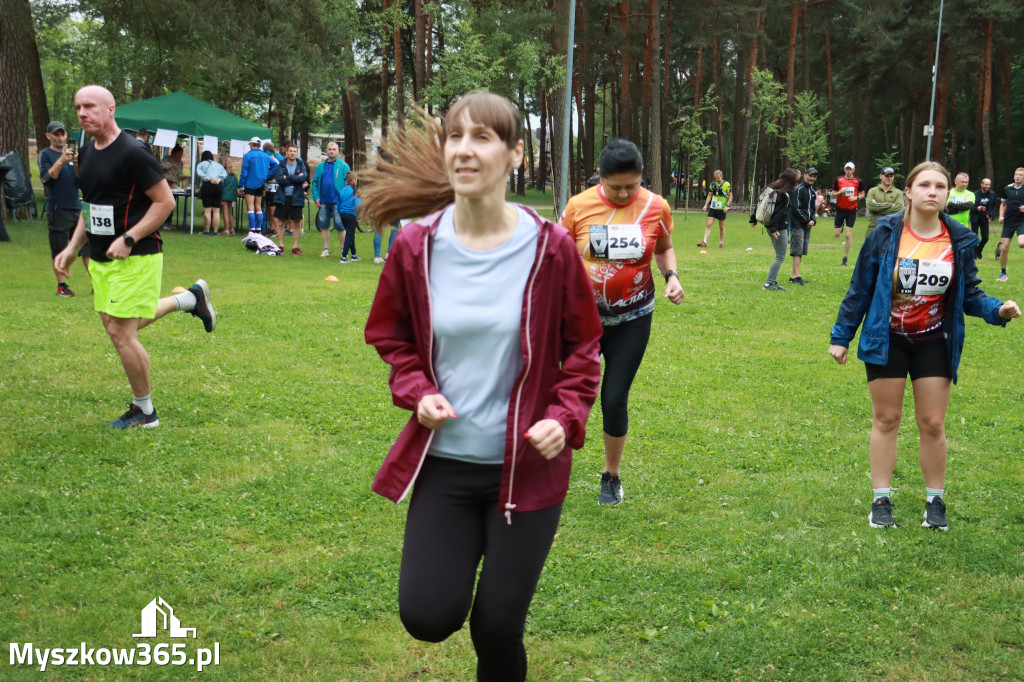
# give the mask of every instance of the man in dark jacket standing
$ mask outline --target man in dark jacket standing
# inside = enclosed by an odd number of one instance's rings
[[[970,214],[970,229],[981,239],[976,248],[976,259],[982,259],[984,246],[989,242],[990,211],[996,210],[998,216],[998,208],[1000,201],[998,194],[991,189],[991,178],[982,178],[980,185],[980,189],[975,192],[975,204]]]
[[[789,282],[802,286],[806,284],[799,273],[802,259],[808,252],[810,230],[816,223],[815,209],[816,193],[814,186],[818,173],[817,168],[810,167],[805,170],[801,181],[790,194],[789,210],[790,238],[790,253],[792,257],[792,273]]]

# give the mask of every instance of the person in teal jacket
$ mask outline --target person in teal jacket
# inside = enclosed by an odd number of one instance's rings
[[[987,296],[981,288],[974,259],[977,236],[943,213],[952,182],[943,165],[926,160],[908,174],[906,189],[906,211],[883,217],[864,242],[831,335],[829,353],[841,365],[846,364],[848,348],[863,320],[857,355],[865,363],[873,418],[868,450],[874,495],[868,519],[871,528],[896,528],[890,496],[907,375],[911,377],[917,423],[920,429],[919,459],[926,488],[924,527],[948,530],[944,493],[947,453],[944,425],[952,388],[956,380],[965,337],[965,314],[982,318],[990,324],[1002,326],[1022,314],[1017,304]]]
[[[342,193],[346,186],[345,178],[351,168],[343,159],[338,158],[339,150],[337,143],[331,141],[326,147],[327,159],[318,164],[315,170],[311,190],[311,195],[317,208],[316,225],[321,234],[323,246],[321,257],[330,257],[329,234],[333,221],[333,229],[338,233],[339,247],[343,249],[345,241],[345,229],[339,208]]]

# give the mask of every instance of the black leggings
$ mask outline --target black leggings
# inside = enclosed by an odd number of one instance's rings
[[[628,399],[631,386],[642,361],[649,341],[653,315],[646,315],[640,318],[616,325],[604,327],[600,345],[600,353],[604,356],[605,366],[601,389],[601,402],[604,432],[613,437],[621,437],[626,435],[628,430]]]
[[[558,526],[562,504],[535,512],[513,513],[511,526],[498,507],[502,465],[478,465],[428,455],[415,484],[407,516],[399,582],[399,613],[406,630],[419,641],[441,642],[460,629],[469,614],[471,638],[478,657],[477,680],[481,682],[525,681],[527,665],[523,636],[528,609]],[[474,583],[481,557],[483,561],[474,599]]]

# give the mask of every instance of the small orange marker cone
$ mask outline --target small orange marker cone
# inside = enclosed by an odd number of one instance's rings
[[[325,278],[325,281],[336,282],[340,281],[339,280],[336,276],[332,275],[330,275]]]
[[[177,286],[172,289],[172,293],[175,294],[185,293],[187,290],[181,286]]]

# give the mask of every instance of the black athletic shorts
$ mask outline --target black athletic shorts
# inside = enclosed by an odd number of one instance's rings
[[[726,212],[723,210],[717,209],[709,209],[707,214],[710,218],[721,220],[725,220],[727,216]]]
[[[857,214],[856,209],[836,209],[835,218],[835,229],[839,229],[844,226],[851,228],[853,227]]]
[[[947,345],[945,339],[941,336],[918,342],[911,342],[902,337],[890,335],[889,340],[888,363],[884,365],[865,363],[868,382],[880,378],[906,378],[908,373],[912,381],[919,378],[937,376],[951,378]]]
[[[1004,222],[1002,228],[1001,239],[1011,239],[1016,235],[1024,235],[1024,222],[1016,222],[1014,223]]]
[[[301,221],[303,206],[290,206],[283,204],[276,204],[274,208],[274,217],[279,220]]]
[[[255,188],[248,188],[247,186],[244,190],[244,194],[253,196],[258,197],[262,197],[264,193],[263,187]]]

